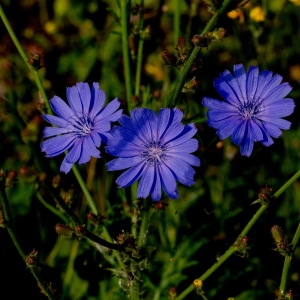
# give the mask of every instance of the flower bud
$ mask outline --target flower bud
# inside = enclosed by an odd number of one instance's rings
[[[5,218],[3,207],[0,205],[0,227],[2,228],[6,228],[7,226],[7,224]]]
[[[34,249],[33,249],[29,255],[27,257],[25,261],[28,268],[29,267],[35,267],[39,266],[40,263],[38,257],[38,251]]]
[[[174,66],[176,65],[177,59],[175,55],[167,51],[163,51],[161,54],[163,61],[164,59],[165,64],[170,66]]]
[[[64,224],[56,224],[55,229],[56,233],[59,235],[69,239],[74,238],[76,235],[74,229],[71,228],[71,227]]]
[[[273,227],[272,225],[271,231],[273,238],[276,243],[280,243],[284,241],[284,235],[282,229],[278,225],[274,225]]]
[[[201,35],[194,35],[191,41],[194,45],[202,48],[204,47],[207,48],[210,42],[210,40],[207,36]]]
[[[168,292],[168,299],[171,300],[175,299],[177,296],[177,292],[176,287],[171,287]]]
[[[75,232],[77,237],[79,240],[83,238],[85,236],[86,232],[86,230],[85,225],[79,225],[81,226],[77,226],[75,229]]]

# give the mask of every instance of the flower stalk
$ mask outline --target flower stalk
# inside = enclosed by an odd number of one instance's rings
[[[132,94],[132,78],[130,62],[130,54],[128,36],[129,38],[129,17],[128,13],[130,10],[130,2],[132,1],[125,0],[121,0],[121,17],[122,39],[122,48],[123,52],[124,68],[124,75],[126,88],[127,106],[129,112],[131,110]]]
[[[47,110],[48,114],[52,114],[52,110],[50,106],[49,101],[41,82],[40,78],[36,69],[30,64],[27,56],[13,30],[3,10],[1,4],[0,7],[0,16],[9,34],[19,53],[24,62],[31,72],[33,73],[35,82],[41,95],[41,96],[44,100]]]
[[[167,105],[170,109],[171,108],[175,107],[180,97],[180,95],[184,86],[186,77],[190,68],[195,60],[196,60],[202,48],[199,46],[195,46],[190,55],[184,66],[181,70],[179,75],[175,83],[175,86],[173,90],[169,101]],[[214,28],[219,18],[226,10],[232,1],[233,0],[225,0],[222,5],[220,9],[214,14],[202,32],[202,35],[207,33]]]
[[[283,297],[286,293],[287,280],[288,278],[289,272],[291,265],[292,260],[292,256],[299,242],[300,234],[300,223],[299,223],[292,241],[290,246],[291,252],[291,254],[285,257],[282,273],[280,285],[279,289],[280,293],[280,296]]]
[[[56,298],[50,287],[48,283],[43,279],[39,270],[34,264],[30,265],[30,260],[27,259],[31,256],[26,255],[18,239],[13,226],[13,222],[9,206],[9,203],[5,189],[5,182],[2,177],[0,180],[0,202],[3,208],[4,217],[5,221],[5,226],[16,249],[23,260],[28,267],[33,276],[36,280],[39,286],[43,293],[47,296],[49,300],[55,300]]]
[[[239,250],[237,246],[240,242],[241,237],[245,237],[250,230],[261,216],[265,212],[269,205],[267,203],[263,204],[263,202],[261,206],[247,224],[231,247],[222,255],[214,265],[207,270],[204,274],[199,277],[199,280],[204,281],[210,276],[234,253]],[[300,177],[300,169],[282,186],[274,193],[272,199],[276,199],[294,182]],[[194,290],[194,285],[190,284],[183,292],[176,297],[176,300],[180,300],[185,299],[186,296]],[[295,244],[298,243],[300,232],[299,225],[293,240]],[[283,281],[281,285],[280,291],[285,290],[286,280],[286,276],[281,280]],[[285,266],[286,272],[284,268],[284,274],[287,274],[288,266]],[[261,200],[259,199],[253,202],[258,202]]]

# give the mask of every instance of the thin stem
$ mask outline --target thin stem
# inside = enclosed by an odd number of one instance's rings
[[[143,204],[142,219],[140,228],[139,233],[138,240],[137,244],[139,249],[141,248],[145,241],[145,237],[146,238],[149,225],[150,217],[150,212],[147,201],[146,201],[147,199],[146,198]]]
[[[168,107],[173,108],[177,103],[179,99],[180,95],[181,92],[185,82],[185,79],[192,64],[197,58],[200,51],[201,51],[201,47],[199,46],[195,46],[190,55],[187,61],[184,66],[181,70],[179,75],[175,83],[175,86],[168,103]],[[227,8],[232,1],[233,0],[225,0],[222,5],[220,9],[214,14],[202,32],[202,34],[204,34],[208,32],[213,29],[213,28],[216,24],[220,16],[221,15],[225,12]]]
[[[98,215],[98,210],[90,193],[84,181],[83,180],[81,175],[79,171],[78,170],[77,166],[74,164],[72,167],[73,172],[84,194],[87,200],[89,206],[92,212],[96,215]]]
[[[239,242],[240,238],[246,236],[249,231],[260,217],[266,210],[268,207],[267,203],[262,205],[253,216],[245,227],[239,235],[235,242],[233,244],[219,259],[214,265],[207,270],[204,274],[198,278],[203,281],[209,277],[216,270],[236,251],[238,250],[235,245]],[[284,184],[275,192],[272,199],[276,199],[294,182],[300,177],[300,169]],[[191,284],[175,299],[180,300],[185,298],[188,294],[192,292],[194,288],[193,284]],[[293,241],[298,242],[300,234],[300,230],[298,226],[299,234],[297,231],[294,237]]]
[[[44,89],[39,78],[38,73],[28,61],[28,58],[23,49],[12,28],[3,10],[1,4],[0,7],[0,16],[9,34],[19,53],[24,62],[30,71],[33,72],[35,82],[40,92],[42,98],[44,99],[45,103],[48,113],[52,113],[52,110],[50,106],[49,101],[47,97]]]
[[[180,35],[180,27],[181,9],[181,4],[182,0],[175,0],[174,17],[174,44],[176,44],[178,39]]]
[[[287,279],[289,272],[291,266],[292,256],[298,244],[300,236],[300,224],[298,224],[298,226],[292,241],[291,246],[291,255],[285,257],[285,259],[282,274],[279,291],[281,296],[284,296],[286,292],[287,280]]]
[[[140,3],[140,11],[139,18],[140,16],[139,31],[139,41],[138,45],[137,62],[136,74],[135,91],[135,95],[139,98],[140,90],[141,75],[142,67],[143,52],[144,40],[145,33],[144,30],[144,0],[141,0]]]
[[[129,36],[129,31],[128,27],[129,23],[129,18],[128,13],[130,6],[130,0],[121,0],[121,17],[122,39],[123,58],[124,62],[124,72],[126,89],[127,105],[129,111],[131,110],[132,92],[132,81],[130,63],[130,55],[128,38]]]
[[[0,198],[4,213],[4,215],[7,227],[6,227],[15,247],[25,263],[29,268],[30,271],[38,283],[39,286],[43,292],[50,300],[54,300],[56,299],[49,287],[49,285],[43,280],[39,270],[39,268],[27,264],[27,256],[26,256],[24,251],[21,246],[13,228],[11,215],[9,207],[9,202],[5,191],[5,187],[4,182],[0,182],[1,187],[0,188]]]
[[[56,209],[56,208],[45,201],[42,195],[38,190],[36,193],[37,198],[44,206],[45,207],[55,215],[59,217],[61,219],[66,223],[69,221],[65,215]]]

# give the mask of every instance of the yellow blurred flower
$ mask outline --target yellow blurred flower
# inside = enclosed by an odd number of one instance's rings
[[[300,65],[298,64],[296,65],[294,65],[290,67],[289,72],[290,78],[295,81],[300,82]]]
[[[227,16],[231,19],[236,19],[238,18],[240,23],[243,23],[244,21],[244,14],[242,10],[240,9],[236,9],[234,10],[233,10],[227,13]]]
[[[295,4],[296,6],[300,6],[300,0],[288,0],[291,2]]]
[[[249,15],[252,20],[256,22],[261,22],[265,20],[265,13],[261,6],[257,6],[255,7],[250,10],[250,14]]]
[[[47,21],[49,22],[46,22],[44,26],[44,30],[49,34],[53,34],[55,33],[57,28],[56,24],[52,21]]]

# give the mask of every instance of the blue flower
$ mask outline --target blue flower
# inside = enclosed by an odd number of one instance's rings
[[[233,75],[227,70],[220,75],[220,77],[214,80],[214,86],[225,101],[222,101],[205,97],[202,104],[209,109],[207,113],[208,123],[211,127],[217,129],[217,134],[222,140],[230,136],[233,143],[240,146],[241,155],[250,156],[253,150],[254,142],[260,142],[265,146],[269,146],[274,143],[272,138],[278,138],[282,133],[282,129],[289,129],[291,124],[290,122],[281,118],[288,116],[293,112],[295,105],[293,100],[288,98],[284,98],[292,89],[288,83],[281,83],[282,77],[277,74],[273,76],[272,72],[265,70],[260,73],[258,67],[254,66],[250,67],[247,74],[242,64],[234,65],[234,70]]]
[[[74,86],[67,89],[67,98],[69,106],[60,98],[55,95],[50,101],[51,107],[57,116],[49,115],[42,115],[46,121],[58,127],[45,127],[43,133],[43,138],[48,138],[41,145],[41,150],[46,153],[46,157],[53,157],[69,150],[62,163],[60,169],[61,172],[68,173],[75,162],[82,164],[86,163],[93,157],[100,158],[100,153],[99,148],[102,141],[106,143],[109,136],[110,136],[111,122],[117,121],[122,116],[122,110],[118,110],[120,103],[116,98],[103,108],[105,100],[105,94],[99,87],[98,83],[93,83],[91,91],[88,83],[79,82]]]
[[[162,188],[168,196],[173,199],[178,198],[178,194],[176,184],[176,180],[187,186],[191,186],[194,182],[193,177],[196,171],[190,166],[200,166],[200,159],[190,153],[198,149],[198,143],[196,139],[192,139],[197,130],[193,124],[183,125],[181,121],[183,114],[179,109],[161,109],[157,115],[151,109],[137,108],[131,112],[131,118],[124,115],[119,119],[119,123],[123,126],[117,126],[113,128],[106,150],[108,154],[119,157],[107,163],[107,167],[109,171],[128,169],[117,178],[116,182],[119,187],[127,187],[140,179],[137,190],[137,198],[146,198],[150,193],[152,200],[157,201],[162,197]]]

